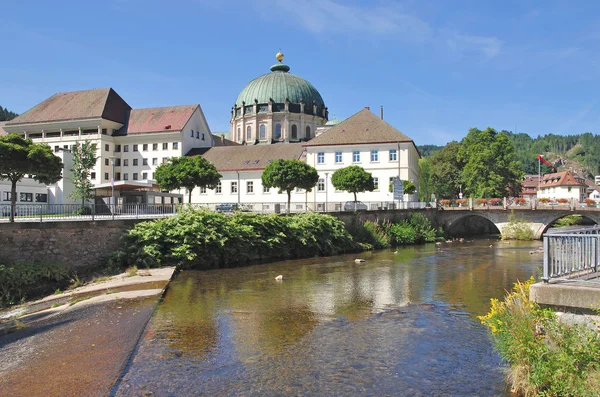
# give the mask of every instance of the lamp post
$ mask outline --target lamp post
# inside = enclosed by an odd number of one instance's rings
[[[328,175],[330,173],[326,172],[325,174],[326,178],[325,183],[325,212],[328,212]]]

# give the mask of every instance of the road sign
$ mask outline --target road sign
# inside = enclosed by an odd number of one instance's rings
[[[399,178],[395,178],[392,182],[393,190],[393,199],[402,201],[403,199],[404,188],[403,183]]]

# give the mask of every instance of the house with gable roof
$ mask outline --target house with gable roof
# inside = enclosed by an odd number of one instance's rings
[[[546,174],[542,176],[537,193],[537,199],[545,198],[553,200],[560,199],[573,199],[582,202],[587,198],[587,186],[584,179],[568,171],[549,174]]]

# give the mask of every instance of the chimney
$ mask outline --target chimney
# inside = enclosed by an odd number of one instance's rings
[[[382,121],[384,119],[383,112],[383,106],[380,106],[380,117]]]
[[[370,111],[370,107],[368,106],[366,106],[365,109]]]

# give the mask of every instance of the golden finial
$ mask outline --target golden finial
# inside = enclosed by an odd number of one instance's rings
[[[284,56],[280,49],[276,55],[276,59],[280,62],[282,62],[284,58]]]

